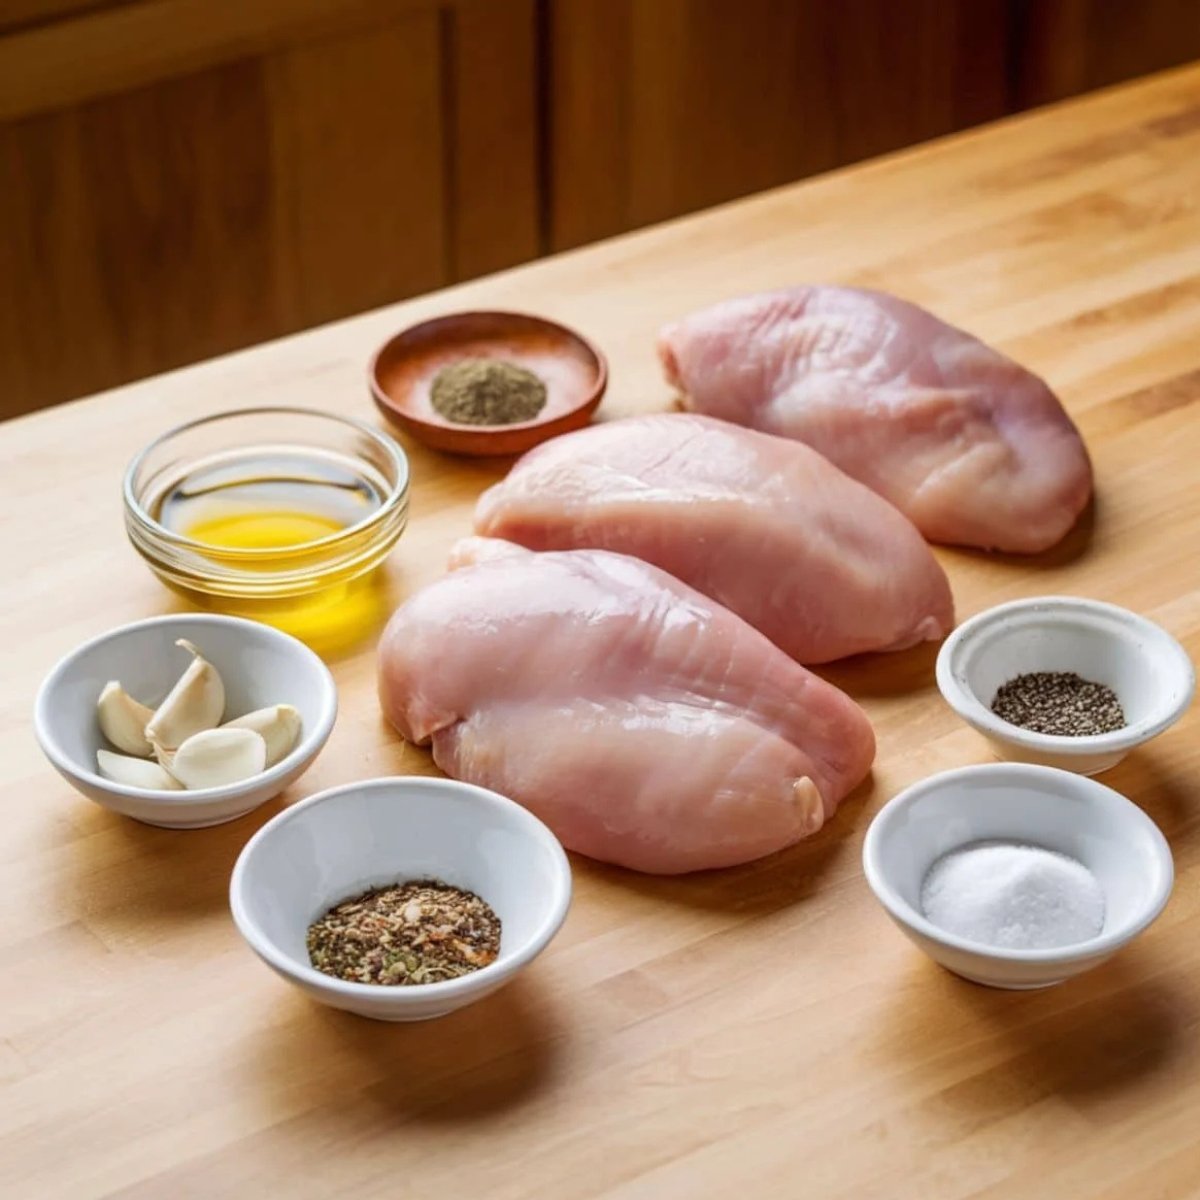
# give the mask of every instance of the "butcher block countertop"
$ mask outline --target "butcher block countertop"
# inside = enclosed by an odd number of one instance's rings
[[[1171,904],[1150,932],[1093,974],[1039,994],[989,992],[939,970],[890,926],[862,879],[859,848],[870,817],[901,788],[935,771],[989,759],[982,742],[943,706],[933,683],[934,648],[836,666],[825,673],[864,704],[880,736],[875,774],[810,843],[748,867],[694,877],[649,879],[574,858],[576,898],[563,932],[536,964],[496,997],[436,1023],[390,1027],[315,1006],[268,972],[239,940],[226,907],[229,872],[245,840],[283,805],[335,784],[386,774],[432,772],[429,757],[395,738],[378,716],[371,645],[334,662],[342,712],[327,750],[297,787],[259,812],[222,828],[172,833],[118,818],[79,797],[42,761],[29,725],[35,687],[57,658],[94,633],[177,606],[124,540],[118,482],[131,454],[166,426],[232,406],[286,403],[321,407],[376,421],[364,379],[367,356],[386,336],[419,318],[467,307],[530,308],[581,329],[609,354],[613,374],[602,417],[665,409],[671,400],[653,354],[659,323],[730,294],[809,280],[882,287],[930,307],[1046,375],[1079,423],[1095,459],[1096,509],[1059,549],[1032,560],[939,549],[963,617],[1016,596],[1068,592],[1120,603],[1159,621],[1200,658],[1200,67],[1047,110],[2,426],[4,617],[0,808],[0,1195],[7,1197],[354,1197],[576,1200],[1025,1197],[1192,1197],[1200,1188],[1200,720],[1195,713],[1104,778],[1151,814],[1173,846],[1179,878]],[[473,499],[504,467],[449,459],[413,447],[412,521],[387,568],[397,600],[440,574],[450,542],[469,530]]]

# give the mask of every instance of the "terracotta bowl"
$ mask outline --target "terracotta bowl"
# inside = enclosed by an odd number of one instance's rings
[[[458,313],[422,322],[392,337],[372,357],[369,372],[372,395],[382,413],[422,443],[438,450],[473,456],[518,455],[550,437],[588,425],[607,385],[607,363],[602,353],[586,339],[563,326],[537,316],[513,312],[483,311]],[[446,420],[433,407],[429,396],[432,380],[442,368],[462,358],[500,358],[534,372],[547,384],[547,402],[538,417],[531,421],[493,426],[460,424]]]

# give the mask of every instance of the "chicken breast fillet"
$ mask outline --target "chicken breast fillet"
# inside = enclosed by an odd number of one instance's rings
[[[602,424],[551,440],[520,459],[507,478],[484,493],[476,509],[475,527],[481,535],[506,539],[536,550],[599,548],[635,556],[660,567],[736,612],[799,662],[819,663],[866,651],[899,649],[944,636],[953,626],[953,604],[948,580],[914,526],[898,511],[805,446],[704,417],[681,414],[660,414]]]
[[[645,872],[674,873],[738,864],[774,852],[816,832],[869,769],[874,753],[874,735],[865,714],[844,694],[794,662],[736,616],[650,564],[599,550],[533,554],[508,546],[497,556],[478,538],[458,549],[458,560],[480,557],[413,596],[394,614],[379,644],[379,687],[384,714],[406,739],[431,744],[434,760],[448,775],[508,794],[547,822],[568,849]]]
[[[806,443],[899,508],[929,540],[1019,552],[1039,552],[1055,544],[1068,532],[1091,497],[1093,472],[1081,437],[1056,396],[1041,379],[984,343],[910,303],[881,293],[840,287],[801,287],[722,302],[662,329],[658,348],[668,380],[684,393],[684,405],[695,411]]]

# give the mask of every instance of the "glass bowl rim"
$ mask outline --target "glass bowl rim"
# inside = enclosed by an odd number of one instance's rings
[[[284,559],[311,552],[333,549],[388,521],[393,514],[406,503],[410,484],[410,467],[406,453],[392,437],[360,420],[319,409],[282,405],[263,405],[222,411],[192,419],[171,427],[150,441],[128,464],[122,482],[122,493],[126,511],[144,531],[160,542],[177,549],[197,552],[207,557],[216,554],[221,560],[233,563],[250,559]],[[363,435],[385,454],[395,468],[397,478],[380,506],[354,525],[309,541],[278,547],[221,547],[202,542],[169,529],[151,516],[135,493],[134,480],[149,456],[171,439],[204,425],[244,416],[286,416],[315,417],[347,427]]]

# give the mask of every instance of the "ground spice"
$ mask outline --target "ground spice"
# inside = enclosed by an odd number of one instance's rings
[[[443,418],[456,423],[482,425],[501,425],[533,420],[544,407],[547,396],[546,385],[534,373],[524,368],[502,360],[472,358],[456,362],[441,369],[433,379],[430,393],[432,406]]]
[[[434,880],[420,880],[372,890],[336,905],[308,928],[307,947],[312,965],[322,972],[347,981],[383,985],[418,985],[456,978],[493,963],[500,952],[501,921],[478,895]]]
[[[1039,733],[1074,737],[1101,734],[1123,728],[1128,724],[1116,693],[1105,685],[1084,679],[1072,672],[1037,672],[1020,675],[1007,682],[997,691],[991,705],[992,711],[1002,719],[1014,725]]]

